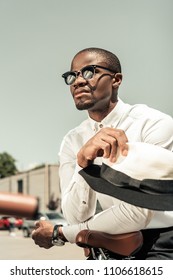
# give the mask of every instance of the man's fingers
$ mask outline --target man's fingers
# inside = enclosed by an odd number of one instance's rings
[[[123,156],[127,156],[128,150],[128,146],[127,144],[128,140],[124,131],[119,129],[107,128],[103,130],[102,140],[106,142],[105,147],[103,146],[104,154],[102,155],[106,158],[109,158],[111,162],[115,162],[117,158],[117,149],[118,147],[120,151]]]
[[[40,221],[35,221],[34,226],[35,224],[35,229],[33,230],[31,234],[31,238],[34,239],[35,237],[36,231],[40,226]]]
[[[94,159],[99,156],[103,156],[104,158],[108,158],[112,161],[115,162],[117,157],[117,147],[118,149],[118,146],[120,151],[123,156],[126,156],[128,152],[128,145],[126,144],[128,140],[123,130],[111,128],[107,128],[102,129],[94,136],[82,147],[78,153],[77,158],[79,166],[83,167],[84,168],[93,162]]]
[[[39,227],[40,226],[40,222],[39,221],[35,221],[34,225],[36,226],[34,227]]]
[[[121,152],[123,156],[127,156],[128,152],[128,145],[127,144],[125,145],[121,148]]]
[[[33,237],[33,236],[36,231],[35,229],[34,229],[31,234],[31,237]]]
[[[128,146],[127,144],[128,140],[126,136],[126,135],[123,130],[116,130],[116,137],[118,144],[119,149],[120,147],[120,151],[123,156],[127,156],[128,150]]]

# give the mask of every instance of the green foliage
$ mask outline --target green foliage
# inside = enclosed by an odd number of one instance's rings
[[[15,164],[16,160],[9,154],[5,152],[1,153],[0,154],[0,179],[3,178],[13,175],[15,175],[17,172],[18,171],[16,166]]]

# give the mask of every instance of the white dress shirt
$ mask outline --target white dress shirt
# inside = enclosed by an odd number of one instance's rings
[[[168,212],[152,211],[147,209],[134,206],[109,196],[94,192],[78,173],[80,169],[76,161],[76,155],[83,145],[103,127],[112,127],[124,130],[129,142],[146,142],[151,144],[158,145],[173,151],[173,118],[159,111],[142,104],[132,105],[126,104],[120,99],[112,111],[99,123],[93,120],[89,117],[77,127],[70,131],[63,139],[59,155],[60,163],[60,167],[59,171],[62,196],[62,208],[64,215],[70,225],[63,228],[63,232],[65,236],[71,243],[75,243],[75,238],[78,232],[83,229],[87,229],[103,231],[112,234],[116,234],[134,231],[146,228],[164,227],[173,226],[173,212]],[[103,211],[98,214],[95,214],[97,200],[99,201]],[[93,162],[96,164],[102,164],[102,158],[98,158]]]

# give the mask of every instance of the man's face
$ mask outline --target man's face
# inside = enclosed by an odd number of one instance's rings
[[[96,68],[95,71],[95,75],[91,79],[85,80],[80,73],[73,84],[69,87],[72,94],[77,109],[81,110],[96,111],[100,111],[107,110],[109,107],[113,97],[113,86],[114,74],[104,69]],[[84,67],[90,65],[99,65],[104,67],[108,67],[104,59],[101,55],[97,55],[94,53],[84,52],[77,55],[72,62],[71,71],[80,71]]]

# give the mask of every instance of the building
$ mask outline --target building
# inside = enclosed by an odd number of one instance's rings
[[[22,172],[12,176],[0,179],[0,192],[20,193],[27,194],[35,196],[39,198],[39,211],[48,211],[48,206],[52,201],[56,201],[58,206],[56,209],[60,211],[61,194],[60,191],[58,171],[59,169],[59,165],[47,164],[49,165],[44,165],[28,171]]]

